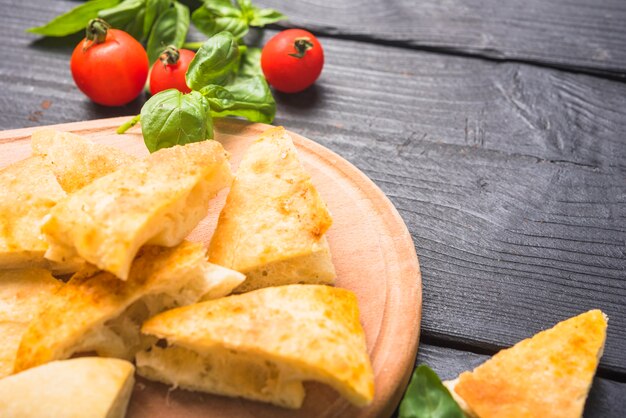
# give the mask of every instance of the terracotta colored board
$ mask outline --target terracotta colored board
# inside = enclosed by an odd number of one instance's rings
[[[352,407],[331,389],[320,384],[306,383],[307,395],[302,410],[292,411],[248,401],[177,390],[170,391],[166,386],[141,379],[137,382],[129,409],[128,417],[254,417],[258,418],[281,417],[383,417],[391,415],[398,403],[412,370],[418,345],[421,314],[421,278],[418,261],[411,237],[404,223],[389,200],[365,175],[347,161],[313,141],[292,133],[302,161],[311,174],[315,185],[327,203],[335,221],[327,234],[337,272],[337,286],[353,290],[359,299],[360,318],[366,332],[367,344],[375,374],[376,397],[372,405],[362,410]],[[115,130],[127,117],[56,125],[57,129],[79,133],[96,141],[118,147],[139,157],[147,154],[138,126],[122,136],[115,134]],[[253,139],[269,126],[233,120],[220,120],[216,125],[216,137],[231,154],[231,160],[235,170],[242,154]],[[34,128],[0,132],[0,168],[30,155],[29,137]],[[209,216],[190,234],[190,239],[208,243],[226,194],[222,192],[214,201]]]

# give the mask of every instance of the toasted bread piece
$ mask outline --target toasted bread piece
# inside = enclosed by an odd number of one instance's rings
[[[40,226],[44,218],[57,203],[67,196],[57,181],[49,165],[42,156],[34,156],[10,165],[0,171],[0,238],[0,269],[12,269],[26,267],[48,267],[50,263],[43,258],[48,246],[41,233]],[[55,266],[62,270],[72,270],[61,263]]]
[[[30,324],[22,339],[16,358],[14,371],[17,372],[55,360],[68,358],[75,353],[94,351],[103,356],[132,359],[136,350],[149,343],[140,339],[140,327],[144,320],[166,309],[196,302],[204,298],[225,296],[245,279],[242,274],[208,263],[205,250],[200,244],[185,242],[174,248],[144,247],[133,264],[128,281],[121,281],[110,273],[89,271],[76,273],[44,307],[41,313]]]
[[[205,141],[196,143],[159,150],[145,159],[100,178],[70,195],[51,210],[49,217],[41,228],[50,244],[45,256],[54,261],[83,259],[123,280],[127,279],[131,263],[140,247],[145,244],[172,247],[180,243],[206,214],[210,200],[221,189],[229,185],[232,178],[227,154],[218,141]]]
[[[373,374],[366,348],[364,333],[360,324],[356,297],[351,291],[320,285],[289,285],[262,289],[247,293],[214,300],[168,311],[154,317],[144,323],[141,332],[167,340],[169,347],[163,348],[158,344],[136,354],[138,373],[148,378],[188,389],[267,402],[288,408],[300,408],[305,395],[302,381],[313,380],[328,384],[357,406],[365,406],[372,401],[374,393]]]
[[[43,156],[50,164],[58,182],[67,193],[72,193],[82,188],[96,179],[115,171],[119,168],[135,163],[136,158],[121,151],[116,148],[95,143],[78,135],[66,132],[62,132],[49,128],[37,130],[33,133],[31,143],[33,154]]]
[[[582,416],[585,402],[602,353],[606,336],[607,318],[600,310],[593,310],[561,322],[553,327],[500,352],[472,371],[462,373],[458,379],[446,383],[452,394],[469,416],[482,418],[577,418]]]
[[[26,330],[30,321],[36,316],[42,304],[47,300],[61,287],[61,282],[53,278],[49,271],[37,268],[9,270],[0,271],[0,379],[12,373],[15,359],[22,336]]]
[[[91,357],[84,357],[50,363],[0,380],[0,416],[5,417],[36,418],[48,417],[63,418],[124,418],[134,383],[134,366],[129,362],[121,360]]]
[[[332,284],[335,274],[325,233],[332,223],[332,217],[299,160],[297,152],[289,135],[281,126],[267,130],[246,152],[241,162],[209,247],[209,259],[213,262],[246,274],[247,280],[235,291],[239,293],[264,287],[296,283]]]

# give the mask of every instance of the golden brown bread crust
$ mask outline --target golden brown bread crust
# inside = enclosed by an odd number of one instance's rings
[[[0,171],[0,269],[18,268],[39,266],[44,267],[50,263],[43,257],[48,245],[41,234],[40,226],[45,217],[57,203],[66,197],[66,193],[58,183],[48,163],[41,156],[34,156],[10,165]]]
[[[465,372],[461,374],[454,390],[467,403],[473,414],[481,418],[577,418],[582,416],[586,398],[602,352],[606,335],[607,319],[600,310],[593,310],[561,322],[552,328],[520,342],[511,348],[503,350],[471,372]]]
[[[300,162],[291,138],[281,126],[268,130],[248,148],[240,164],[223,209],[209,247],[209,258],[212,262],[245,273],[261,270],[263,266],[318,253],[329,259],[327,263],[322,263],[322,270],[316,283],[331,283],[334,275],[324,235],[333,222],[330,213]],[[262,282],[252,277],[243,284],[246,291],[265,286],[305,281],[318,272],[309,268],[303,277],[298,277],[299,271],[294,268],[290,277],[286,274],[280,283]],[[276,275],[266,272],[267,279],[279,280]]]
[[[168,311],[154,317],[144,323],[142,332],[167,339],[168,343],[210,357],[213,350],[225,350],[275,365],[278,370],[283,370],[280,382],[300,382],[304,380],[316,380],[330,385],[356,405],[363,406],[371,402],[374,394],[374,379],[366,347],[364,333],[360,324],[356,297],[351,291],[320,285],[288,285],[262,289],[239,295],[222,298]],[[240,396],[277,403],[282,406],[299,407],[303,399],[281,400],[280,394],[267,393],[275,382],[268,382],[264,387],[265,393],[237,393],[237,384],[225,390],[223,384],[216,392],[233,396]],[[219,377],[218,382],[226,383],[238,374],[233,372]],[[175,382],[176,370],[170,370],[171,382]],[[141,374],[141,364],[138,368]]]
[[[202,286],[210,286],[214,283],[205,283],[206,269],[209,264],[206,259],[205,251],[202,245],[188,242],[184,242],[175,248],[144,247],[133,264],[128,281],[121,281],[108,272],[95,272],[91,269],[76,273],[57,293],[55,298],[48,301],[41,312],[30,324],[22,339],[13,370],[17,372],[54,360],[67,358],[79,348],[84,346],[90,335],[101,331],[105,323],[119,316],[136,301],[149,296],[165,295],[168,297],[154,306],[158,312],[166,308],[197,301],[207,291],[213,290]],[[113,346],[116,335],[111,335],[111,341],[98,341],[88,348],[104,355],[121,357],[132,354],[132,348]],[[193,279],[199,285],[197,290],[191,289],[190,294],[180,293]],[[139,335],[139,323],[135,333]],[[144,312],[145,317],[151,313]]]
[[[135,162],[136,158],[121,151],[116,148],[95,143],[78,135],[67,132],[62,132],[49,128],[38,130],[33,133],[31,143],[33,154],[42,156],[50,165],[61,187],[68,193],[72,193],[89,184],[94,180]]]
[[[204,141],[197,143],[163,149],[140,161],[98,179],[69,196],[52,209],[42,229],[50,245],[45,257],[57,261],[83,259],[123,280],[127,278],[131,263],[140,247],[145,244],[159,245],[171,247],[180,243],[206,214],[210,199],[221,189],[229,184],[232,178],[227,153],[217,141]]]
[[[9,270],[0,271],[0,379],[12,373],[17,351],[22,337],[32,319],[37,315],[42,304],[52,297],[61,286],[61,282],[53,278],[49,271],[36,268]]]

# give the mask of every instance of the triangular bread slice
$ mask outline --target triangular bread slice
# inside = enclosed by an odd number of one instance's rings
[[[281,126],[267,130],[247,150],[240,164],[223,209],[209,247],[209,259],[213,262],[246,274],[246,280],[235,292],[239,293],[264,287],[296,283],[331,284],[336,276],[325,234],[332,223],[331,215],[298,158],[296,149],[288,133]]]
[[[137,158],[123,152],[117,148],[99,144],[78,135],[66,132],[62,132],[49,128],[36,130],[32,135],[31,144],[34,155],[40,155],[48,161],[61,187],[68,193],[72,193],[91,183],[91,182],[120,168],[134,163]]]
[[[500,352],[472,371],[463,373],[454,381],[445,382],[451,393],[469,416],[483,418],[522,418],[526,417],[559,418],[577,418],[582,416],[585,402],[602,353],[606,336],[607,318],[600,310],[592,310],[559,323],[555,326]]]
[[[244,280],[244,276],[240,273],[207,262],[205,249],[199,244],[185,242],[174,248],[144,247],[133,264],[128,281],[121,281],[110,273],[89,271],[76,273],[43,308],[40,314],[30,324],[22,339],[16,359],[14,370],[16,372],[55,360],[69,358],[72,354],[94,351],[103,356],[132,359],[135,352],[149,342],[142,341],[140,337],[140,327],[144,320],[166,309],[193,303],[203,299],[223,296],[229,293]]]
[[[12,373],[17,351],[22,337],[30,322],[37,314],[41,306],[46,300],[50,299],[61,286],[61,282],[53,278],[49,271],[37,268],[9,270],[0,271],[0,379]]]
[[[207,213],[210,199],[221,189],[229,185],[232,178],[227,153],[218,141],[204,141],[196,143],[159,150],[145,159],[100,178],[70,195],[51,210],[50,215],[43,225],[42,230],[50,244],[46,257],[54,261],[83,259],[103,270],[109,271],[122,280],[127,280],[131,264],[140,247],[145,244],[172,247],[180,243]]]
[[[167,347],[160,341],[148,349],[137,353],[136,362],[139,375],[187,389],[267,402],[287,408],[300,408],[305,395],[302,381],[313,380],[328,384],[357,406],[365,406],[372,401],[374,393],[373,373],[367,352],[363,329],[360,324],[356,296],[350,291],[322,285],[288,285],[261,289],[247,293],[214,300],[167,311],[143,323],[142,332],[167,340]]]
[[[48,246],[40,231],[41,224],[45,217],[57,203],[66,197],[66,193],[59,184],[48,163],[43,157],[34,156],[13,164],[0,171],[0,238],[0,269],[10,269],[26,267],[47,267],[51,263],[43,258]],[[61,262],[57,267],[61,270],[67,270]]]
[[[131,363],[123,360],[91,357],[83,357],[69,360],[53,362],[0,380],[0,416],[5,417],[36,418],[48,417],[61,418],[124,418],[134,383],[134,368]]]

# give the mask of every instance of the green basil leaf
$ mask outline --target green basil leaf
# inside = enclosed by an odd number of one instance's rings
[[[217,16],[226,17],[241,17],[241,11],[229,0],[203,0],[204,6],[207,9]]]
[[[102,10],[98,13],[98,17],[102,18],[113,27],[127,32],[140,41],[142,41],[145,36],[143,32],[143,25],[145,13],[145,0],[126,0],[114,7]]]
[[[239,76],[248,76],[263,75],[260,62],[262,49],[260,48],[248,47],[246,51],[241,56],[239,68],[238,73]]]
[[[465,418],[464,414],[452,396],[436,374],[427,365],[419,365],[415,371],[408,386],[407,390],[399,408],[399,418]]]
[[[213,135],[213,126],[209,103],[199,92],[193,91],[188,94],[184,94],[177,90],[171,89],[161,92],[151,97],[143,106],[141,110],[141,126],[145,144],[150,152],[163,148],[211,139]]]
[[[46,24],[38,27],[33,27],[26,30],[28,32],[41,35],[55,37],[60,37],[69,35],[85,29],[90,19],[98,17],[99,10],[110,8],[120,3],[120,0],[91,0],[74,8],[68,12],[56,17]]]
[[[220,32],[225,31],[232,33],[236,39],[240,39],[248,32],[249,28],[246,20],[241,16],[241,12],[235,8],[233,12],[228,15],[221,15],[205,7],[201,7],[194,11],[192,15],[192,20],[197,29],[199,30],[208,37],[210,37]]]
[[[189,8],[181,3],[175,2],[173,7],[169,9],[158,18],[148,38],[147,49],[148,56],[150,63],[155,62],[163,51],[169,45],[174,45],[178,48],[182,47],[186,37],[189,27]]]
[[[222,86],[216,85],[209,85],[202,88],[200,92],[209,102],[212,111],[216,112],[223,111],[231,107],[235,104],[235,98],[227,89]]]
[[[239,76],[229,83],[223,86],[231,96],[227,96],[220,92],[223,96],[219,106],[215,106],[215,100],[211,101],[212,107],[211,106],[213,117],[237,116],[245,118],[253,122],[272,123],[274,119],[276,111],[276,105],[270,89],[264,77],[258,76]]]
[[[262,9],[254,8],[249,23],[250,26],[260,27],[283,20],[287,19],[287,17],[281,13],[273,9]]]
[[[220,85],[226,82],[233,72],[238,62],[239,56],[239,51],[237,42],[231,33],[227,32],[220,32],[206,41],[197,52],[195,56],[189,65],[186,75],[187,85],[194,90],[199,90],[204,87],[211,84],[216,84]]]
[[[147,0],[146,3],[145,14],[145,18],[143,24],[143,34],[149,35],[154,24],[159,16],[167,10],[171,5],[171,0]]]

